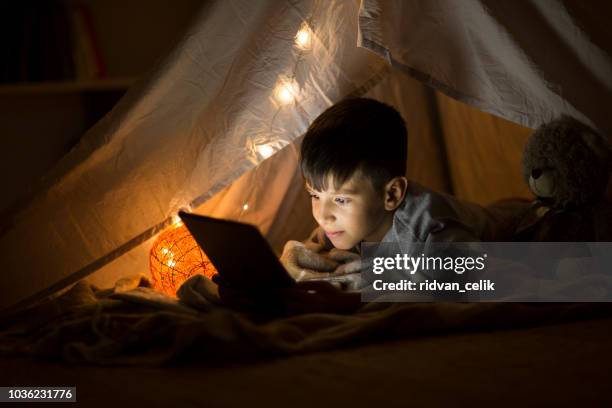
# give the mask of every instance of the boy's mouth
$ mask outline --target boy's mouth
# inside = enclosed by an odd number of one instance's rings
[[[338,236],[344,232],[344,231],[327,232],[327,230],[325,233],[329,238],[333,238]]]

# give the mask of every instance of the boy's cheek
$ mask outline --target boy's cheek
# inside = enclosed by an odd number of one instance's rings
[[[312,211],[312,215],[316,222],[320,225],[319,221],[316,215],[317,213],[317,212],[314,206],[313,205]]]

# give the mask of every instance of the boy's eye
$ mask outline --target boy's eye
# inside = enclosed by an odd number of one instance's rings
[[[344,205],[349,203],[350,201],[349,199],[342,197],[337,197],[336,199],[335,197],[335,202],[341,205]]]

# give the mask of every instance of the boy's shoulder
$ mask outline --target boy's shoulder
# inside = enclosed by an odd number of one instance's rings
[[[470,232],[476,237],[481,237],[492,221],[489,213],[481,206],[461,200],[451,195],[432,190],[415,182],[410,181],[405,199],[394,215],[394,228],[396,232],[396,240],[405,237],[418,241],[424,242],[433,234],[450,229],[459,229]]]
[[[401,240],[424,241],[430,232],[444,229],[444,224],[440,217],[442,207],[440,204],[444,202],[440,194],[421,185],[410,180],[406,193],[405,199],[395,212],[393,225],[390,240]]]
[[[428,217],[440,219],[450,216],[455,216],[458,210],[471,206],[480,207],[475,204],[465,202],[451,195],[430,189],[414,181],[410,181],[407,190],[405,200],[398,210],[408,215],[412,218],[417,217]]]

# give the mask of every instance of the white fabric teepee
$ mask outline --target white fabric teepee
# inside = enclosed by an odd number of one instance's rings
[[[599,13],[577,4],[569,6],[560,1],[499,2],[472,0],[391,1],[307,0],[225,0],[208,4],[175,50],[145,80],[133,87],[117,106],[82,139],[45,180],[40,192],[12,218],[0,237],[4,266],[1,276],[0,309],[22,305],[60,289],[86,276],[103,285],[125,274],[147,271],[147,253],[152,237],[171,222],[180,208],[257,224],[277,250],[287,238],[300,238],[313,226],[297,169],[297,142],[309,124],[323,109],[349,95],[370,95],[397,106],[407,120],[411,134],[409,175],[431,185],[477,201],[524,193],[517,162],[527,130],[466,107],[423,86],[410,76],[457,100],[531,128],[561,113],[569,113],[609,132],[612,122],[605,110],[612,100],[612,65],[609,54],[612,43]],[[512,169],[512,182],[489,192],[481,180],[488,165],[492,172]],[[513,131],[517,138],[505,141],[501,128]]]

